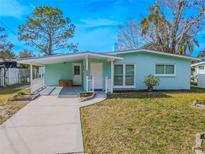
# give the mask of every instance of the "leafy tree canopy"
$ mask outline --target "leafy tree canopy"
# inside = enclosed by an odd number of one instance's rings
[[[24,50],[20,52],[19,57],[21,58],[25,58],[34,57],[36,55],[33,55],[32,51],[26,50]]]
[[[48,55],[54,54],[55,51],[60,50],[75,50],[76,52],[77,45],[68,42],[74,35],[75,25],[70,22],[72,21],[68,18],[63,16],[63,13],[59,9],[51,7],[45,6],[43,7],[37,7],[32,14],[32,16],[28,18],[25,24],[20,26],[19,27],[19,39],[24,41],[30,46],[38,48],[43,54]]]
[[[131,26],[127,32],[125,28],[119,32],[118,36],[124,36],[123,44],[127,42],[130,44],[136,44],[136,40],[140,40],[142,45],[144,45],[140,47],[167,52],[177,54],[191,54],[196,46],[199,47],[199,43],[196,36],[201,31],[204,26],[205,16],[205,11],[204,6],[205,0],[156,0],[156,4],[149,8],[149,14],[141,21],[140,26],[141,35],[138,35],[136,26]],[[118,39],[119,46],[122,41]]]
[[[13,44],[7,40],[8,36],[6,33],[4,28],[2,27],[0,27],[0,58],[7,59],[14,58],[15,56],[16,55],[12,52]]]

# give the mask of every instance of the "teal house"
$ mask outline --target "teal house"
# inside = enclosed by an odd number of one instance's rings
[[[160,77],[160,84],[155,89],[162,90],[190,90],[191,62],[199,59],[193,57],[160,52],[158,51],[143,49],[137,49],[135,50],[131,50],[111,52],[102,53],[96,52],[81,52],[63,55],[54,55],[20,60],[19,62],[25,64],[29,64],[31,68],[31,86],[34,91],[42,86],[50,87],[48,86],[62,86],[61,82],[64,83],[63,86],[69,86],[70,88],[78,86],[83,88],[82,89],[89,92],[90,91],[101,90],[107,92],[120,91],[127,90],[125,91],[134,90],[145,90],[146,88],[144,81],[147,76],[151,74]],[[44,67],[44,73],[40,75],[40,77],[36,79],[33,79],[33,73],[32,69],[35,65]]]

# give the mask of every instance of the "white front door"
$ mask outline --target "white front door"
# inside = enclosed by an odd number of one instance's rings
[[[95,78],[94,79],[94,89],[103,89],[103,64],[101,63],[91,63],[90,68],[90,73],[91,77]]]
[[[81,71],[82,73],[81,68],[81,64],[79,63],[74,63],[73,66],[73,85],[77,85],[75,86],[80,85],[82,85],[82,76]]]

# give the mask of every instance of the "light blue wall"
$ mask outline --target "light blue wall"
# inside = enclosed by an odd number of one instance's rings
[[[175,64],[176,66],[176,76],[172,77],[160,77],[160,85],[155,89],[190,89],[190,81],[191,67],[190,69],[191,61],[189,60],[185,60],[180,58],[176,58],[168,56],[163,56],[149,53],[145,53],[142,52],[138,53],[132,53],[120,55],[125,59],[116,61],[115,63],[131,63],[136,64],[136,69],[135,73],[136,77],[136,82],[135,89],[137,90],[141,90],[146,89],[146,87],[144,83],[144,79],[150,74],[154,75],[155,73],[155,65],[158,64]]]
[[[61,63],[49,64],[45,66],[45,84],[48,86],[58,86],[59,84],[59,80],[65,79],[66,80],[72,80],[73,77],[72,72],[72,64],[75,63],[81,63],[82,65],[82,84],[84,91],[86,88],[86,74],[91,75],[90,74],[90,64],[93,63],[102,63],[103,65],[103,86],[105,82],[105,76],[107,76],[109,80],[111,77],[110,71],[111,69],[111,63],[106,60],[93,59],[89,58],[88,61],[88,72],[86,73],[86,60],[84,59],[80,61],[69,62]]]
[[[190,70],[191,61],[189,60],[185,60],[180,58],[176,58],[168,56],[163,56],[149,53],[144,53],[142,52],[138,53],[132,53],[120,55],[125,59],[115,61],[114,63],[128,63],[136,64],[136,69],[135,73],[136,77],[136,84],[134,89],[139,90],[147,89],[144,83],[144,79],[150,74],[155,74],[155,65],[158,64],[175,64],[176,66],[176,76],[172,77],[160,77],[160,85],[155,88],[160,89],[190,89],[190,80],[191,68]],[[65,62],[67,63],[62,63],[52,64],[46,65],[45,70],[45,81],[46,85],[50,86],[53,85],[57,86],[59,81],[59,80],[64,79],[72,80],[72,63],[77,63],[75,62]],[[82,80],[82,84],[84,89],[86,88],[86,74],[90,76],[90,65],[92,62],[97,63],[103,63],[103,85],[105,82],[105,76],[107,76],[109,80],[111,77],[111,62],[110,62],[106,60],[92,59],[88,58],[89,62],[89,69],[87,73],[86,72],[86,63],[85,59],[77,62],[83,63],[82,64],[82,76],[83,76]]]
[[[82,61],[76,61],[74,62],[69,62],[61,63],[49,64],[45,66],[45,84],[48,86],[58,86],[59,84],[59,80],[72,80],[73,76],[72,71],[72,64],[75,63],[82,63]]]

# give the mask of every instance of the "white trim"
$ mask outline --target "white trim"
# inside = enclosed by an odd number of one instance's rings
[[[176,77],[176,64],[170,63],[159,63],[155,64],[155,71],[154,69],[155,73],[155,76],[160,77]],[[165,65],[163,66],[169,65],[173,65],[174,67],[174,74],[156,74],[156,66],[159,65]],[[166,67],[164,67],[164,72],[166,72]]]
[[[201,61],[203,62],[196,63],[191,65],[191,67],[194,67],[205,64],[205,61]]]
[[[194,60],[202,60],[199,58],[197,58],[189,56],[180,55],[174,54],[163,52],[153,50],[143,49],[133,49],[135,50],[130,50],[118,51],[110,53],[108,54],[115,55],[125,54],[129,53],[142,52],[152,53],[161,55],[168,56],[176,57],[185,59]]]
[[[136,64],[134,63],[116,63],[113,65],[123,65],[123,85],[114,85],[114,77],[113,80],[113,87],[116,88],[136,88]],[[134,65],[134,84],[132,85],[126,85],[126,65]],[[114,71],[113,74],[114,76]]]
[[[75,81],[73,80],[75,75],[74,74],[74,66],[80,66],[80,76],[79,74],[80,78],[80,84],[75,86],[82,86],[82,77],[83,79],[82,74],[82,64],[80,63],[72,63],[72,80]],[[76,85],[74,83],[73,81],[73,85]]]
[[[122,60],[124,58],[112,55],[104,54],[100,53],[86,52],[82,52],[80,53],[76,53],[64,55],[56,55],[41,57],[32,58],[26,59],[18,60],[19,63],[26,64],[30,64],[41,65],[43,62],[43,64],[48,64],[52,63],[53,60],[57,60],[61,61],[59,60],[65,61],[69,59],[69,58],[73,59],[71,58],[80,58],[78,59],[85,57],[92,56],[98,58],[105,58],[113,60],[112,59]],[[50,61],[48,62],[46,63],[46,61]]]

